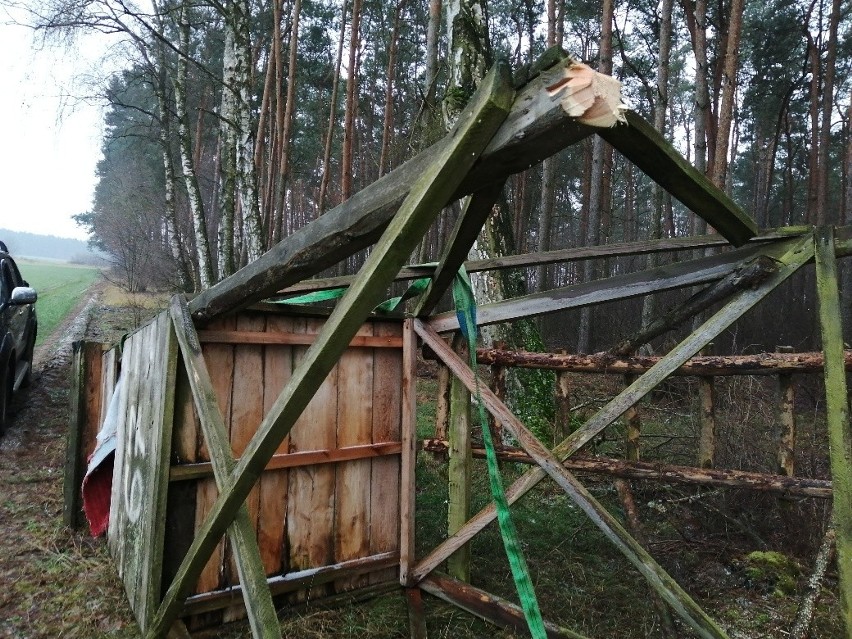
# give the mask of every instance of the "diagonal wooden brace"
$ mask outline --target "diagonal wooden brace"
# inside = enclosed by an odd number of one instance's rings
[[[551,476],[604,534],[646,578],[650,584],[699,635],[708,639],[725,639],[727,635],[649,554],[561,463],[559,459],[540,442],[490,389],[479,384],[472,370],[435,332],[421,322],[415,321],[415,329],[423,340],[448,367],[455,376],[474,394],[478,393],[485,407],[518,441],[520,445],[539,465],[541,471]]]
[[[825,359],[824,372],[826,395],[826,405],[833,490],[833,515],[836,534],[837,562],[839,575],[841,608],[847,636],[852,636],[852,435],[849,418],[849,405],[844,357],[844,350],[834,235],[832,227],[822,227],[815,230],[816,262],[816,278],[822,345]]]
[[[664,357],[593,416],[580,428],[553,450],[557,458],[563,461],[573,454],[697,353],[708,343],[767,295],[803,265],[813,258],[813,242],[808,238],[797,240],[787,252],[778,259],[781,265],[773,275],[762,282],[757,288],[743,291]],[[433,570],[459,547],[468,541],[496,518],[495,506],[491,505],[482,510],[454,535],[446,540],[419,562],[412,572],[411,583],[417,583]],[[526,472],[505,491],[510,504],[518,500],[544,478],[545,472],[539,468]]]
[[[355,281],[336,307],[246,448],[241,458],[224,483],[208,517],[201,526],[161,605],[146,637],[152,639],[161,637],[176,616],[191,585],[197,578],[219,539],[233,520],[238,510],[274,453],[374,307],[381,301],[387,288],[441,209],[451,196],[507,115],[513,98],[506,64],[497,64],[488,74],[448,137],[448,143],[413,184],[408,196],[361,269]]]
[[[180,296],[173,296],[169,310],[186,370],[196,409],[210,456],[217,486],[222,491],[230,474],[235,466],[235,462],[222,415],[217,405],[215,392],[185,299]],[[234,523],[228,528],[228,534],[234,549],[236,563],[250,625],[255,638],[281,639],[280,628],[262,562],[254,528],[251,524],[245,503],[239,507]]]

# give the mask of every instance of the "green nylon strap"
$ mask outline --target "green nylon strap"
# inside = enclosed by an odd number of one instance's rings
[[[298,296],[281,300],[270,300],[271,303],[293,305],[313,304],[319,302],[337,299],[343,296],[348,287],[344,286],[327,290],[308,293]],[[375,311],[382,313],[393,312],[405,301],[424,292],[432,279],[427,277],[415,280],[402,295],[391,298],[375,307]]]
[[[504,546],[527,623],[533,639],[545,639],[547,635],[527,565],[520,547],[516,529],[512,520],[500,473],[486,413],[480,394],[476,357],[476,302],[467,272],[462,265],[453,283],[453,295],[462,333],[467,340],[471,366],[476,380],[476,398],[483,440],[485,445],[490,487],[496,508],[498,521]]]

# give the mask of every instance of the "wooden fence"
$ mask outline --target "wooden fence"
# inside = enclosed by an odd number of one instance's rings
[[[246,502],[265,573],[273,594],[292,593],[291,598],[321,597],[369,585],[399,580],[402,323],[389,320],[365,323],[273,457]],[[152,614],[218,494],[211,457],[167,312],[126,339],[120,359],[124,381],[119,398],[123,426],[118,436],[108,544],[140,624]],[[235,458],[239,457],[325,320],[272,312],[246,311],[212,323],[197,334]],[[69,465],[79,467],[94,445],[95,425],[101,423],[118,373],[116,348],[105,352],[100,345],[79,345],[80,388],[86,402],[77,412],[79,439],[69,451]],[[231,542],[221,541],[209,560],[184,608],[184,615],[194,615],[192,626],[206,625],[243,616],[240,580]],[[69,513],[77,513],[80,503],[67,499]]]

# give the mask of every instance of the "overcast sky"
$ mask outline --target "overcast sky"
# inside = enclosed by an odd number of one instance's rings
[[[70,216],[90,210],[95,180],[96,165],[101,156],[102,115],[101,106],[81,98],[94,92],[86,86],[94,73],[102,73],[100,59],[107,43],[101,38],[85,38],[73,52],[34,46],[32,30],[11,24],[0,9],[0,131],[2,142],[0,157],[0,228],[66,237],[86,239],[86,233],[74,223]]]

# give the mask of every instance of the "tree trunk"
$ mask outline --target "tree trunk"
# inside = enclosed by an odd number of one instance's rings
[[[199,269],[199,283],[202,288],[208,288],[215,282],[206,220],[201,192],[196,175],[192,149],[192,143],[188,119],[186,96],[190,32],[189,5],[183,2],[179,15],[180,43],[180,54],[178,58],[177,73],[173,83],[175,92],[175,105],[182,167],[188,202],[194,223],[196,249]]]
[[[378,171],[378,178],[386,172],[389,162],[389,151],[393,128],[394,114],[394,87],[396,68],[396,59],[398,48],[398,40],[401,15],[405,5],[405,0],[400,0],[395,7],[393,25],[388,48],[388,62],[385,93],[383,131]]]
[[[279,153],[278,160],[280,164],[276,184],[277,199],[280,213],[276,217],[279,223],[275,230],[276,236],[280,238],[284,236],[284,207],[290,170],[290,153],[293,117],[295,109],[296,91],[296,78],[299,24],[301,9],[301,0],[294,0],[292,11],[288,65],[286,104],[280,129]]]
[[[352,194],[352,182],[354,166],[353,160],[355,115],[357,108],[357,68],[360,32],[360,23],[362,0],[353,0],[346,88],[346,99],[344,121],[341,178],[341,200],[346,201]]]
[[[346,20],[348,1],[343,0],[341,12],[341,24],[338,36],[338,43],[332,87],[328,125],[325,141],[322,168],[322,175],[317,203],[317,215],[321,215],[325,212],[328,187],[330,183],[331,168],[330,164],[336,119],[337,98],[338,94],[342,59],[343,44],[347,20]]]
[[[818,174],[816,206],[816,225],[823,225],[827,222],[837,222],[836,215],[832,215],[833,220],[828,220],[829,212],[828,202],[829,150],[831,139],[831,122],[834,105],[834,89],[838,41],[838,27],[840,19],[841,0],[833,0],[831,12],[829,19],[829,32],[825,64],[823,74],[822,108],[818,155]]]
[[[219,147],[220,167],[220,193],[219,197],[220,211],[220,221],[218,241],[218,253],[219,273],[223,278],[231,275],[237,270],[235,227],[237,192],[237,143],[236,122],[237,118],[236,97],[236,61],[234,53],[233,28],[230,27],[230,20],[225,20],[225,39],[223,53],[223,83],[220,111]]]
[[[672,18],[673,4],[672,0],[663,0],[660,17],[659,52],[657,63],[656,98],[654,105],[654,126],[661,134],[665,134],[667,118],[669,97],[669,58],[671,50],[672,32]],[[650,239],[660,239],[662,235],[662,223],[666,201],[663,190],[658,184],[653,184],[652,191],[653,219],[650,231]],[[641,315],[641,326],[644,331],[653,321],[655,310],[655,299],[653,295],[646,295],[643,299]],[[646,267],[650,269],[659,265],[659,256],[655,254],[649,254]],[[696,36],[701,31],[696,20]],[[650,345],[645,345],[644,350],[650,351]]]
[[[255,261],[264,251],[265,243],[259,207],[257,183],[257,175],[254,163],[254,151],[255,137],[253,125],[251,98],[251,79],[252,61],[250,19],[251,18],[249,0],[235,0],[231,6],[231,26],[233,30],[235,61],[235,82],[237,90],[238,141],[237,152],[237,172],[244,241],[247,262]]]
[[[730,10],[727,33],[726,46],[724,56],[721,105],[719,109],[715,148],[714,161],[712,168],[711,180],[718,186],[724,190],[726,182],[728,163],[729,142],[730,138],[737,78],[740,37],[742,29],[743,11],[744,0],[732,0]]]

